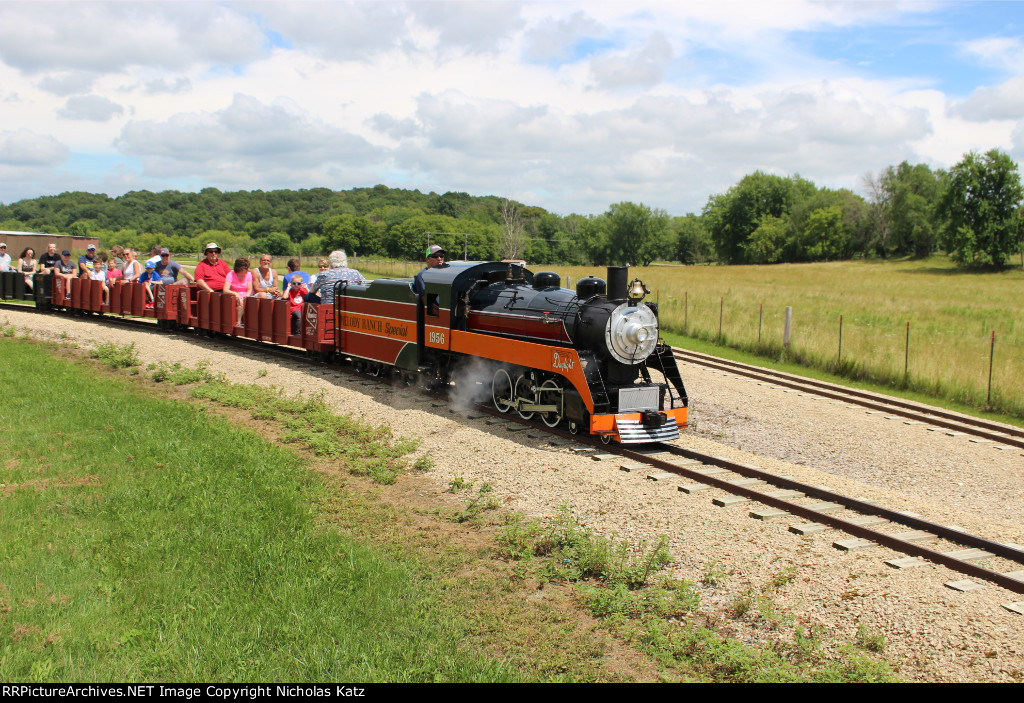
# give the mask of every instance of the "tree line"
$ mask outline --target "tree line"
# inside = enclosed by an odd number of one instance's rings
[[[238,252],[315,255],[341,247],[354,254],[417,260],[428,244],[437,243],[468,259],[522,258],[534,264],[602,265],[673,260],[689,263],[762,264],[876,257],[924,256],[943,250],[962,265],[1001,266],[1022,249],[1021,204],[1023,194],[1017,165],[1004,153],[994,149],[984,154],[969,153],[948,172],[905,161],[863,178],[864,197],[848,189],[821,188],[798,175],[780,176],[759,171],[749,174],[725,192],[711,195],[701,212],[675,216],[640,203],[620,202],[599,215],[558,214],[496,196],[471,196],[465,192],[428,193],[379,185],[342,191],[317,189],[225,192],[209,187],[197,193],[134,191],[118,197],[82,192],[70,192],[0,205],[0,228],[100,237],[105,245],[120,244],[144,250],[157,243],[178,252],[200,252],[208,240]]]

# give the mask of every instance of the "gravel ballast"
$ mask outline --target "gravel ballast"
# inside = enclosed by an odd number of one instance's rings
[[[435,466],[426,474],[441,495],[455,475],[478,484],[490,482],[506,509],[530,516],[552,516],[565,504],[582,524],[602,534],[639,543],[668,535],[676,575],[697,582],[710,570],[727,574],[719,585],[702,587],[702,613],[746,642],[792,639],[794,627],[817,628],[834,644],[856,641],[859,626],[886,636],[885,656],[898,668],[899,677],[912,681],[1024,681],[1024,617],[1002,607],[1024,597],[991,585],[961,593],[942,585],[965,577],[935,564],[898,571],[883,562],[903,555],[878,547],[842,553],[831,544],[848,536],[830,530],[801,538],[787,529],[802,520],[783,516],[764,523],[747,516],[756,503],[714,508],[712,499],[726,494],[714,488],[687,496],[676,488],[690,479],[649,481],[642,472],[622,472],[614,461],[596,461],[532,437],[421,401],[412,390],[369,385],[343,374],[312,372],[302,364],[263,355],[255,359],[196,335],[112,328],[96,320],[4,310],[0,318],[37,338],[89,347],[96,341],[135,342],[143,364],[160,361],[192,366],[203,360],[231,381],[279,387],[291,392],[323,392],[329,404],[373,423],[389,425],[397,435],[420,437]],[[844,404],[801,396],[686,364],[682,369],[691,403],[691,427],[678,443],[699,452],[717,455],[917,515],[932,522],[955,526],[996,541],[1024,544],[1024,460],[1019,449],[1002,449],[850,408]],[[729,615],[729,605],[751,589],[758,592],[782,573],[793,575],[773,596],[782,618],[773,622],[758,616],[757,609],[738,619]]]

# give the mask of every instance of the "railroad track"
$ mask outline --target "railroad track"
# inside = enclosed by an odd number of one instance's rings
[[[948,411],[900,399],[789,374],[686,350],[674,349],[677,361],[739,376],[786,389],[794,390],[838,401],[935,427],[957,432],[1009,446],[1024,449],[1024,429]]]
[[[789,526],[792,532],[806,535],[834,528],[855,538],[834,541],[836,547],[849,550],[876,544],[907,555],[909,559],[896,559],[886,562],[895,567],[904,568],[930,562],[943,565],[954,571],[995,584],[1017,594],[1024,594],[1024,547],[987,540],[958,528],[932,523],[918,517],[832,492],[827,488],[805,484],[790,478],[771,474],[756,467],[701,453],[671,443],[640,447],[628,445],[605,445],[594,437],[577,435],[486,406],[477,406],[467,414],[473,417],[491,416],[529,431],[527,437],[560,437],[604,455],[622,457],[621,469],[640,472],[652,480],[686,479],[676,487],[685,494],[697,494],[714,487],[731,495],[714,501],[724,507],[740,504],[755,505],[749,515],[762,519],[796,516],[809,522]],[[302,351],[228,338],[229,345],[319,366],[320,375],[349,375],[362,383],[404,385],[404,381],[360,373],[340,366],[326,366]],[[452,407],[445,392],[432,391],[424,397],[438,408],[447,407],[451,413],[464,413]],[[113,320],[128,327],[156,330],[154,322],[109,316],[105,321]],[[976,562],[993,558],[1000,568],[984,568]],[[1024,602],[1007,604],[1007,608],[1024,614]],[[948,582],[951,587],[970,590],[971,582]],[[909,531],[892,532],[892,528]],[[17,306],[26,311],[35,309]]]
[[[670,445],[661,445],[655,448],[638,450],[616,446],[614,452],[634,462],[642,470],[649,467],[663,473],[648,473],[647,477],[657,480],[679,476],[693,482],[678,485],[678,491],[693,494],[712,488],[723,489],[737,499],[717,498],[715,503],[724,507],[741,503],[757,503],[768,507],[749,510],[752,518],[766,519],[794,516],[810,521],[802,524],[790,524],[790,531],[802,535],[817,533],[832,528],[854,536],[855,540],[836,540],[833,545],[846,551],[878,544],[907,555],[912,559],[897,559],[886,562],[897,568],[906,568],[929,562],[940,564],[965,575],[991,582],[1015,593],[1024,594],[1024,547],[990,540],[971,534],[962,529],[929,522],[914,515],[889,509],[863,500],[842,495],[820,486],[808,485],[787,477],[774,475],[756,467]],[[975,562],[995,558],[1004,570],[984,568]],[[892,532],[892,526],[909,528],[909,531]],[[964,591],[972,586],[960,583]]]

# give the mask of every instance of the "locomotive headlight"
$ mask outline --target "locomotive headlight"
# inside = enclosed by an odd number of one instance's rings
[[[624,325],[623,333],[626,339],[635,344],[640,345],[649,337],[649,329],[637,321],[630,321]]]
[[[609,316],[605,332],[607,348],[611,356],[619,362],[632,365],[643,362],[653,351],[657,343],[658,333],[657,318],[651,309],[645,304],[634,302],[620,305]]]

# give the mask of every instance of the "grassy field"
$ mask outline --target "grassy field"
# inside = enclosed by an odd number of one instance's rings
[[[741,349],[897,389],[907,389],[977,408],[989,406],[998,412],[1024,419],[1024,275],[1018,267],[997,273],[969,273],[958,270],[943,257],[925,260],[888,262],[862,261],[790,265],[714,267],[655,266],[631,270],[630,278],[640,275],[660,305],[663,328],[681,335]],[[604,276],[599,267],[552,268],[574,282],[584,275]],[[783,348],[785,306],[794,308],[790,349]],[[993,330],[995,338],[991,404],[988,400],[988,370]],[[842,319],[842,357],[839,348],[840,314]],[[907,355],[907,322],[911,325]]]

